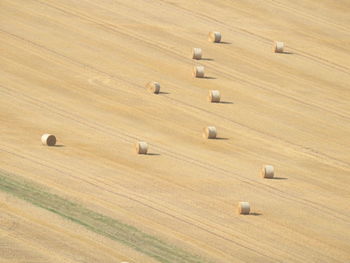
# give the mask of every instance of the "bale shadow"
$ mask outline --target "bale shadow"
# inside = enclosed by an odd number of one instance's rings
[[[214,139],[219,140],[229,140],[229,138],[223,137],[217,137]]]
[[[154,156],[160,156],[160,154],[156,153],[148,153],[145,155]]]
[[[215,44],[232,44],[232,42],[222,41],[219,42]]]
[[[158,94],[170,94],[172,93],[160,91]]]
[[[274,177],[269,179],[273,180],[288,180],[288,178],[284,177]]]
[[[61,148],[59,147],[64,147],[66,146],[62,144],[58,144],[51,147],[56,147]]]
[[[286,51],[284,51],[278,54],[282,54],[289,55],[294,54],[294,52]]]
[[[227,101],[220,101],[219,104],[235,104],[233,102]]]
[[[203,58],[200,60],[213,61],[215,60],[211,58]]]
[[[217,78],[209,76],[206,76],[202,78],[206,79],[217,79]]]
[[[262,215],[262,213],[254,212],[248,214],[254,216],[258,216]]]

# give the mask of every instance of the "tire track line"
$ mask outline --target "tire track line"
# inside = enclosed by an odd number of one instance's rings
[[[308,14],[299,10],[299,9],[288,6],[290,5],[285,5],[278,1],[274,0],[270,0],[268,1],[264,1],[265,3],[267,2],[271,2],[270,6],[278,7],[281,11],[281,9],[285,10],[289,10],[289,13],[296,14],[300,17],[304,19],[305,18],[309,19],[311,21],[317,21],[326,25],[328,24],[333,26],[346,33],[350,33],[350,32],[347,28],[342,25],[340,25],[331,21],[325,19],[321,17]]]
[[[88,19],[88,21],[96,24],[106,29],[111,30],[120,34],[123,34],[130,38],[134,38],[147,44],[151,46],[156,46],[170,54],[175,56],[183,61],[188,64],[188,60],[181,54],[169,49],[169,47],[151,42],[153,41],[128,30],[124,27],[122,28],[112,24],[104,22],[105,21],[100,22],[89,17],[82,16],[81,14],[69,12],[64,9],[45,3],[45,4],[40,1],[39,2],[54,9],[56,9],[63,13],[78,17],[81,19]],[[286,96],[286,91],[282,92],[279,92],[274,89],[265,88],[255,83],[244,80],[247,75],[245,75],[242,77],[237,79],[242,82],[255,87],[258,87],[267,91],[271,91],[281,96],[284,96],[299,103],[310,106],[310,107],[314,107],[322,111],[328,112],[337,116],[349,120],[346,116],[339,113],[333,110],[325,109],[314,103],[307,103],[303,100],[301,100],[294,96],[290,94]],[[230,74],[224,74],[228,79],[235,80]],[[242,73],[235,71],[231,69],[234,75],[242,75]],[[206,67],[215,70],[213,71],[219,72],[210,66]],[[226,69],[218,74],[221,74],[221,76]],[[84,65],[87,66],[91,68],[91,65]],[[220,67],[220,65],[216,65],[215,67]],[[117,77],[115,76],[108,75],[111,77]],[[120,30],[116,30],[117,27]],[[310,57],[313,55],[307,55]],[[314,61],[318,62],[317,60]],[[268,84],[271,85],[271,83]]]
[[[252,37],[266,44],[270,45],[272,44],[274,40],[260,35],[252,32],[248,30],[235,26],[230,26],[216,19],[204,14],[195,12],[192,10],[187,9],[183,7],[177,6],[167,2],[166,3],[173,6],[174,8],[181,9],[187,12],[189,15],[204,19],[206,21],[212,23],[213,21],[222,26],[224,26],[227,31],[234,32],[243,33],[247,36]],[[342,72],[346,74],[350,75],[350,69],[341,65],[320,57],[319,56],[311,55],[298,49],[294,49],[290,47],[289,48],[290,50],[294,50],[298,52],[300,56],[301,56],[307,59],[320,63],[325,66]],[[236,27],[236,31],[231,29]]]
[[[0,145],[0,151],[7,153],[16,157],[36,164],[37,165],[53,170],[58,173],[73,178],[78,181],[82,181],[87,184],[113,195],[118,196],[129,201],[136,203],[153,210],[161,214],[163,214],[171,218],[201,230],[209,234],[226,241],[239,247],[241,247],[261,256],[268,258],[271,257],[258,251],[253,248],[243,245],[239,242],[217,233],[209,229],[218,229],[210,225],[208,225],[203,222],[196,222],[205,225],[203,226],[199,225],[184,219],[178,216],[158,208],[154,206],[149,204],[143,200],[139,200],[133,197],[114,191],[108,189],[99,185],[98,182],[104,185],[108,185],[102,181],[87,175],[83,173],[83,177],[77,176],[70,172],[64,171],[53,166],[48,165],[44,160],[44,162],[39,158],[33,159],[5,149],[7,147],[3,145]],[[196,221],[196,220],[184,214],[181,215],[187,218],[186,219],[190,218],[191,220]],[[67,170],[71,170],[61,164],[57,167],[63,167]],[[227,235],[229,234],[221,230],[221,232]],[[88,178],[88,180],[82,178]]]
[[[178,211],[163,205],[160,205],[157,200],[150,200],[139,195],[138,196],[141,200],[136,199],[136,202],[144,206],[154,210],[162,214],[169,216],[174,219],[178,219],[182,222],[198,228],[202,230],[206,229],[215,229],[220,232],[220,235],[232,237],[232,233],[225,228],[221,226],[217,226],[213,220],[206,219],[209,223],[197,219],[187,215],[182,212],[181,215],[191,222],[185,220],[180,218],[176,215]],[[86,174],[74,169],[65,167],[60,164],[55,166],[50,160],[49,164],[54,166],[43,165],[48,168],[54,169],[65,175],[68,173],[54,167],[60,167],[69,170],[68,174],[75,178],[79,181],[81,180],[79,176],[73,176],[73,174],[81,174],[83,178],[87,178],[106,186],[110,186],[104,180],[102,181],[86,175]],[[106,189],[107,188],[99,187],[110,193],[113,193],[121,197],[127,198],[128,200],[135,201],[135,192],[131,194],[134,198],[129,198],[130,196]],[[247,236],[243,232],[236,230],[236,231],[243,236],[236,236],[236,238],[243,242],[243,238],[247,239]],[[36,163],[41,159],[37,157],[31,156],[35,159],[32,160],[27,157],[22,156],[23,158]],[[156,203],[162,208],[157,208],[153,206],[154,203]],[[201,224],[203,226],[199,226],[193,223],[192,222],[196,222]],[[249,224],[254,227],[256,226],[248,221],[245,222]],[[251,243],[251,239],[249,237],[250,241],[244,241],[249,244]],[[306,236],[303,233],[296,231],[297,233]],[[229,237],[225,237],[224,240],[228,241]],[[107,201],[103,201],[112,205],[114,205]],[[296,260],[296,254],[292,259]],[[304,262],[302,258],[300,258],[300,262]],[[205,231],[208,233],[212,233],[212,231]],[[44,164],[48,162],[43,160]],[[18,150],[14,151],[18,154]],[[147,203],[153,204],[151,206]],[[280,225],[284,228],[286,226]],[[96,185],[94,182],[92,185]],[[217,238],[219,234],[216,234]],[[295,231],[294,229],[292,230],[289,231]],[[165,211],[165,209],[169,211]]]
[[[302,152],[306,153],[317,159],[319,159],[326,160],[330,158],[331,162],[327,161],[328,164],[332,164],[332,162],[336,161],[336,163],[344,168],[349,168],[349,164],[345,163],[340,163],[343,161],[337,160],[335,159],[322,153],[319,153],[314,150],[310,150],[310,148],[306,148],[300,145],[292,144],[294,143],[284,141],[290,148],[292,145],[292,150],[296,146],[302,149]],[[100,71],[91,66],[83,64],[79,62],[75,62],[75,60],[69,59],[69,61],[74,61],[76,65],[77,64],[79,65],[83,65],[90,68],[90,69],[95,70],[99,73],[101,73],[113,79],[116,78],[119,80],[123,81],[135,87],[140,88],[142,88],[140,86],[132,82],[109,74],[102,71]],[[208,114],[212,115],[216,115],[218,117],[223,118],[242,127],[242,124],[239,124],[239,123],[222,116],[218,114],[213,113],[195,106],[187,104],[187,106],[192,107],[207,113]],[[249,130],[254,130],[255,133],[259,133],[261,135],[272,137],[271,135],[264,133],[261,132],[255,129],[253,129],[247,126],[244,127]],[[182,102],[178,100],[173,99],[171,100],[175,101],[180,104],[184,105],[184,102]],[[280,137],[278,140],[281,141]],[[317,153],[316,157],[315,153]],[[49,49],[46,50],[50,51]],[[66,56],[63,57],[67,58]],[[240,79],[243,81],[245,80]],[[138,138],[133,138],[136,139]]]
[[[180,161],[196,166],[200,167],[206,171],[210,171],[214,172],[221,171],[227,177],[232,179],[232,175],[235,175],[235,179],[240,181],[240,182],[259,189],[262,187],[268,192],[276,195],[284,199],[289,200],[293,200],[302,204],[305,205],[305,203],[319,211],[323,211],[324,213],[328,213],[322,206],[316,203],[309,200],[305,199],[289,194],[285,193],[277,188],[253,180],[248,178],[245,178],[239,174],[214,165],[211,165],[201,161],[197,160],[192,157],[173,151],[168,150],[167,148],[156,145],[154,145],[153,148],[158,149],[159,152],[165,155]],[[100,124],[90,124],[82,117],[72,117],[72,114],[66,114],[58,113],[62,117],[73,120],[81,125],[110,136],[121,138],[125,142],[132,143],[130,138],[135,138],[137,137],[132,137],[129,133],[123,132],[122,133],[120,129],[116,130],[113,129]],[[56,114],[57,109],[51,105],[43,106],[46,103],[43,103],[38,100],[33,100],[35,101],[30,103],[34,106],[41,108],[43,107],[46,111],[52,112]],[[347,217],[337,211],[338,210],[327,208],[332,211],[332,216],[341,220],[348,220],[342,217],[343,216]],[[18,99],[18,93],[11,96],[16,99]],[[341,214],[341,217],[337,216]]]
[[[100,22],[89,17],[89,21],[101,26],[106,29],[114,31],[120,34],[123,34],[131,38],[133,38],[143,42],[151,46],[156,46],[171,55],[176,55],[176,57],[181,59],[185,63],[189,64],[188,60],[181,53],[171,50],[167,46],[156,43],[150,39],[131,31],[124,27],[120,27],[106,22],[104,21]],[[277,91],[274,89],[265,88],[260,85],[253,82],[243,81],[249,76],[245,74],[240,78],[236,78],[239,80],[249,85],[263,89],[267,91],[271,91],[283,97],[284,96],[301,104],[307,105],[311,107],[314,107],[321,111],[325,111],[342,118],[348,120],[348,117],[336,111],[323,108],[319,105],[314,103],[306,102],[294,96],[290,93],[286,96],[286,91],[282,92]],[[44,4],[67,14],[78,17],[81,19],[87,19],[81,16],[81,14],[77,13],[72,13],[60,8],[48,4]],[[319,63],[321,62],[315,58],[317,57],[307,54],[300,50],[298,50],[299,53],[303,53],[309,58]],[[223,73],[228,79],[235,80],[230,74],[224,74],[227,70],[227,68],[218,74],[222,75]],[[205,67],[212,69],[217,72],[216,68],[224,68],[217,64],[216,63],[215,67],[207,66]],[[235,71],[230,68],[234,76],[242,75],[242,73]],[[338,67],[340,65],[335,64],[330,61],[326,61],[333,64]],[[272,85],[270,84],[265,86]],[[334,67],[331,69],[335,69]],[[349,70],[348,68],[345,69]]]
[[[187,162],[190,160],[193,161],[189,163],[196,163],[203,168],[207,169],[206,167],[206,163],[201,163],[193,159],[188,157],[183,159],[180,159],[176,153],[172,153],[158,146],[159,149],[164,153],[173,157],[174,158]],[[111,77],[113,78],[115,77],[102,71],[98,70],[93,67],[89,65],[84,64],[76,61],[75,60],[68,57],[60,54],[54,51],[53,51],[55,54],[61,57],[63,57],[75,63],[75,64],[82,65],[89,68],[90,69],[98,71],[99,73],[106,74]],[[44,47],[33,42],[28,41],[34,45],[39,46],[44,48],[45,50],[50,51],[50,49]],[[134,86],[136,85],[138,88],[139,86],[129,81],[121,79],[122,80]],[[21,39],[25,41],[27,41],[26,39],[20,38]],[[248,183],[247,181],[243,181],[241,182]],[[17,37],[16,35],[10,34],[12,35]],[[252,129],[248,127],[248,129],[252,130]],[[195,107],[196,106],[189,106],[191,107]],[[3,31],[3,32],[8,33],[8,32]],[[213,114],[213,113],[208,112],[208,113]],[[196,107],[197,108],[199,109],[201,108]],[[126,134],[128,133],[124,133],[124,135]],[[299,146],[300,147],[301,146],[297,145],[295,146]],[[221,117],[223,116],[218,115]],[[201,110],[204,111],[206,110]],[[320,157],[315,157],[318,158]]]
[[[109,76],[111,78],[116,78],[138,88],[140,88],[140,86],[128,80],[117,77],[114,75],[109,74],[104,72],[97,69],[92,66],[79,62],[73,59],[56,52],[45,47],[17,36],[17,35],[12,34],[5,31],[1,32],[7,33],[15,37],[39,47],[42,48],[47,51],[64,58],[67,59],[77,65],[83,66],[90,69],[95,71],[101,74]],[[317,156],[315,158],[319,158],[323,160],[328,159],[330,158],[332,161],[326,163],[331,164],[335,161],[339,165],[344,168],[349,169],[350,165],[346,163],[342,163],[342,161],[335,159],[322,153],[320,153],[314,150],[309,150],[312,148],[306,148],[300,145],[294,144],[290,142],[287,142],[287,144],[291,144],[298,147],[301,147],[303,152],[308,154],[311,156],[315,157],[315,152],[319,155],[321,154],[321,158]],[[245,82],[251,85],[256,86],[256,84],[248,82],[242,78],[238,78],[240,81]],[[230,79],[232,79],[231,75],[226,74],[224,75]],[[270,91],[268,88],[264,88],[260,86],[257,87]],[[177,54],[176,55],[182,59],[184,59],[183,57]],[[254,130],[254,132],[258,132],[261,133],[260,131]],[[289,96],[279,93],[283,96]],[[252,128],[246,127],[249,129],[253,130]],[[221,72],[220,72],[220,74],[225,74]],[[306,103],[304,102],[300,102],[304,104]],[[345,116],[341,115],[339,116],[343,117]],[[295,100],[295,98],[292,99]]]

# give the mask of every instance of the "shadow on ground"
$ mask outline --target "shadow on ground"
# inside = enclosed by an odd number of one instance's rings
[[[252,213],[248,214],[254,216],[258,216],[262,215],[262,213],[254,212]]]

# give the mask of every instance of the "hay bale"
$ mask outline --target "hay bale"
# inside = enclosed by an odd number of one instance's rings
[[[250,212],[250,206],[249,202],[239,202],[238,207],[238,213],[241,214],[249,214]]]
[[[216,103],[220,102],[220,92],[217,90],[210,90],[209,93],[208,99],[210,102],[214,102]]]
[[[221,33],[219,32],[209,32],[208,40],[211,42],[215,43],[219,43],[221,40]]]
[[[142,142],[137,142],[136,145],[136,152],[139,154],[147,154],[148,149],[148,145],[147,142],[146,142],[140,141]]]
[[[198,60],[200,60],[202,57],[202,49],[200,48],[193,48],[192,54],[192,58]]]
[[[271,165],[264,165],[262,168],[262,172],[261,174],[263,178],[273,178],[274,176],[274,167]]]
[[[54,146],[56,143],[56,137],[54,135],[50,134],[44,134],[43,136],[42,134],[41,140],[42,144],[48,146]]]
[[[202,66],[194,66],[193,71],[193,76],[197,78],[203,78],[204,76],[204,67]]]
[[[152,81],[150,82],[146,85],[146,86],[149,92],[156,94],[158,94],[160,91],[160,84],[157,82]]]
[[[284,42],[276,41],[274,43],[274,52],[277,53],[283,53],[284,51]]]
[[[216,127],[212,126],[208,126],[203,129],[203,137],[207,139],[215,139],[217,135],[217,132]]]

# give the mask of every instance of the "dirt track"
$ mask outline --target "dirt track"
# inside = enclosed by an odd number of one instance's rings
[[[345,0],[332,1],[300,0],[233,1],[227,0],[206,1],[38,0],[0,0],[0,262],[167,262],[175,261],[160,259],[147,247],[127,245],[108,234],[114,229],[99,225],[96,232],[87,227],[88,217],[79,217],[86,211],[129,225],[163,242],[165,247],[188,253],[182,262],[194,262],[196,256],[205,262],[350,262],[350,121],[349,91],[350,75],[350,3]],[[50,204],[40,204],[40,197],[26,198],[10,187],[19,178],[24,181],[22,189],[44,189],[61,200],[67,200],[86,209],[70,218],[52,212]],[[263,164],[274,164],[277,179],[265,181],[258,175]],[[219,140],[204,140],[201,135],[202,128],[212,124],[218,128]],[[138,139],[149,142],[151,155],[141,156],[134,153],[134,144]],[[50,133],[57,135],[58,147],[45,147],[40,144],[40,135]],[[235,212],[238,201],[249,201],[254,215],[240,216]],[[207,35],[212,29],[222,32],[224,44],[215,44],[207,42]],[[210,104],[206,97],[210,89],[221,90],[223,103]],[[205,65],[207,78],[194,80],[191,74],[192,66]],[[162,94],[149,94],[144,86],[150,81],[160,81]],[[272,43],[275,39],[286,42],[286,54],[272,53]],[[193,61],[191,56],[192,47],[202,47],[205,60]],[[68,205],[64,213],[72,212]],[[81,224],[72,220],[82,219]]]

